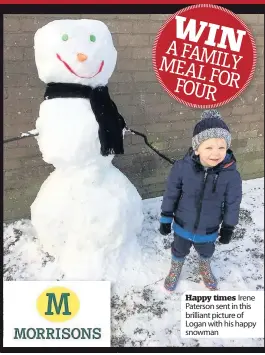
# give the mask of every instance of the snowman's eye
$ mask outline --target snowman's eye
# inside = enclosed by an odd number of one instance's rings
[[[90,40],[91,42],[95,42],[96,41],[96,37],[94,35],[90,35]]]
[[[68,36],[67,34],[63,34],[62,36],[62,40],[65,41],[67,41],[69,37]]]

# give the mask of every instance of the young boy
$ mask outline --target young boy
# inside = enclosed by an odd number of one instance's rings
[[[215,242],[218,236],[218,232],[221,224],[219,243],[226,244],[230,242],[234,229],[238,222],[240,205],[242,198],[242,183],[240,175],[236,168],[236,160],[230,148],[231,142],[231,135],[227,126],[216,110],[208,110],[203,112],[201,121],[195,126],[192,141],[192,146],[184,158],[175,162],[168,179],[161,208],[160,233],[166,235],[170,234],[173,220],[174,239],[171,250],[172,254],[171,268],[163,286],[169,291],[175,290],[185,258],[189,254],[192,244],[199,255],[199,270],[206,287],[212,290],[217,290],[217,282],[211,270],[210,261],[215,249]]]

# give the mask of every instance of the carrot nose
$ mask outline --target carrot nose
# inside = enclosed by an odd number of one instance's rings
[[[82,53],[78,53],[77,56],[78,61],[82,62],[86,60],[88,58],[87,55],[86,55]]]

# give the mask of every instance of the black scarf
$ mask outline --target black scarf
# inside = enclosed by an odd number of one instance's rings
[[[94,88],[80,84],[62,83],[49,83],[46,88],[44,99],[47,100],[57,98],[80,98],[89,99],[94,114],[99,125],[99,138],[101,145],[101,154],[106,157],[110,154],[124,154],[123,141],[123,129],[127,126],[123,118],[119,113],[115,103],[111,100],[107,86],[101,86]]]

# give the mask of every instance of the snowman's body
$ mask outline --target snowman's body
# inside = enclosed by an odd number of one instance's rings
[[[100,143],[98,135],[99,126],[97,122],[88,99],[80,98],[56,98],[42,102],[36,125],[39,135],[37,139],[44,161],[54,165],[55,169],[43,184],[31,208],[31,219],[44,250],[55,257],[58,261],[66,279],[82,279],[95,280],[108,277],[114,279],[119,272],[118,268],[122,257],[126,257],[126,249],[129,253],[129,246],[136,242],[136,236],[140,233],[143,219],[141,198],[136,189],[130,182],[112,163],[113,155],[105,156],[100,155]],[[113,68],[100,79],[103,85]],[[83,84],[87,84],[87,79],[78,79]],[[66,79],[70,82],[71,76],[67,73]],[[53,21],[58,24],[63,28],[63,24],[58,21]],[[81,24],[90,25],[89,21],[84,23],[82,19]],[[75,21],[67,20],[68,25]],[[77,82],[75,75],[72,82]],[[46,70],[45,76],[50,72]]]

